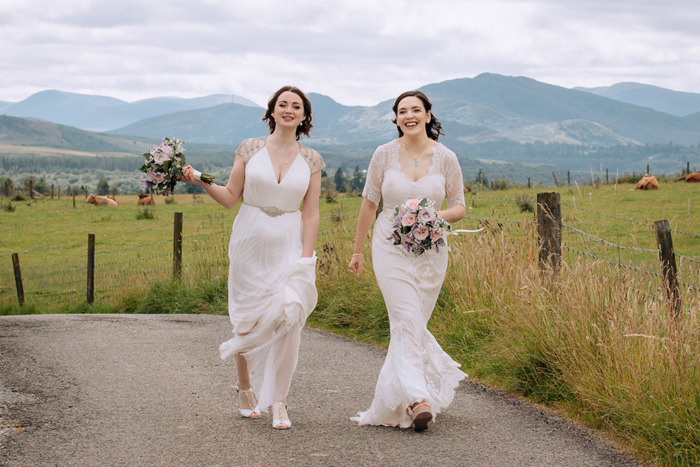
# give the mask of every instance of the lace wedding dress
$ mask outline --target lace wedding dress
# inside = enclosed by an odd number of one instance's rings
[[[243,203],[233,224],[229,248],[228,306],[234,337],[220,346],[221,359],[241,352],[248,364],[253,389],[257,395],[259,408],[265,412],[272,402],[285,400],[291,383],[292,376],[297,364],[301,329],[316,304],[315,270],[316,256],[302,258],[302,220],[299,208],[307,191],[311,175],[324,167],[323,161],[316,151],[300,145],[300,150],[283,179],[278,183],[272,162],[265,146],[265,138],[245,140],[235,153],[245,161],[245,179],[243,193]]]
[[[448,205],[465,204],[461,169],[454,153],[441,144],[435,147],[428,174],[416,182],[411,181],[402,173],[399,161],[399,143],[393,141],[377,148],[370,164],[363,195],[376,204],[383,197],[383,210],[376,219],[372,242],[373,268],[385,301],[390,321],[390,343],[387,356],[377,382],[374,399],[369,409],[352,419],[362,424],[391,426],[405,428],[411,427],[412,421],[406,411],[407,406],[424,400],[429,402],[434,416],[450,404],[459,382],[467,376],[441,348],[427,327],[446,273],[449,249],[430,250],[418,257],[387,240],[391,236],[394,208],[409,199],[427,198],[433,201],[437,210],[447,198]]]

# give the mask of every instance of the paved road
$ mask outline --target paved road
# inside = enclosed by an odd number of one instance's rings
[[[573,426],[530,405],[474,383],[462,383],[452,406],[424,433],[381,427],[358,427],[349,418],[368,406],[386,351],[314,330],[304,329],[299,365],[289,398],[293,428],[285,433],[273,430],[267,413],[257,422],[237,417],[233,360],[220,361],[217,346],[229,337],[228,317],[189,315],[49,315],[0,317],[0,463],[9,466],[134,466],[149,465],[184,466],[281,466],[392,465],[539,466],[636,466],[640,465]]]

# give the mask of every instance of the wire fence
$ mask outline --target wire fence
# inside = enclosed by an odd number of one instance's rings
[[[621,274],[634,275],[639,286],[636,291],[654,299],[664,300],[663,280],[652,224],[563,203],[562,250],[565,263],[580,261],[600,261]],[[96,302],[109,302],[143,290],[156,281],[169,279],[173,274],[173,223],[166,221],[154,226],[118,235],[97,236],[95,250],[94,294]],[[88,269],[86,242],[66,245],[45,247],[23,252],[19,255],[25,302],[46,311],[57,311],[85,303]],[[188,228],[182,238],[182,280],[190,280],[203,277],[220,277],[228,274],[228,245],[235,212],[184,219]],[[340,207],[320,219],[317,249],[330,248],[333,242],[354,240],[354,220],[359,212]],[[700,234],[675,229],[670,230],[676,235],[691,238],[688,250],[675,253],[679,282],[685,289],[700,293],[700,255],[692,245],[700,245]],[[513,241],[527,241],[518,227],[526,223],[537,224],[536,217],[525,212],[521,218],[465,216],[462,222],[472,228],[474,223],[485,228],[486,233],[512,228]],[[0,266],[0,305],[18,303],[13,264],[6,255]],[[524,203],[523,198],[490,198],[479,196],[478,200],[489,200],[501,203]],[[582,221],[577,214],[579,210],[599,217],[598,222]],[[46,254],[60,249],[60,261],[46,262]],[[623,229],[622,224],[629,224],[632,228]]]

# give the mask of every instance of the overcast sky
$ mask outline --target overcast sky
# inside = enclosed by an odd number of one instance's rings
[[[38,91],[49,89],[112,96],[129,101],[158,96],[193,97],[220,93],[241,95],[263,105],[273,91],[285,84],[294,84],[306,91],[323,93],[346,105],[372,105],[422,85],[489,72],[513,76],[525,76],[564,87],[609,85],[630,80],[700,94],[700,5],[697,0],[345,0],[0,0],[0,101],[19,101]]]

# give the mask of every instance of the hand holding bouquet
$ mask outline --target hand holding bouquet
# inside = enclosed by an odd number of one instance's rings
[[[409,199],[402,205],[394,209],[394,220],[392,236],[388,238],[395,245],[400,245],[408,252],[412,252],[417,256],[434,247],[437,253],[439,248],[446,246],[445,236],[450,229],[449,223],[437,216],[433,201],[426,199]]]
[[[140,170],[146,174],[146,179],[142,180],[148,188],[153,189],[156,194],[168,196],[173,192],[178,180],[182,174],[182,170],[185,165],[184,142],[175,138],[170,138],[166,137],[162,141],[161,145],[155,146],[148,152],[143,154],[146,160]],[[211,184],[215,180],[213,176],[195,171],[195,178],[207,184]]]

